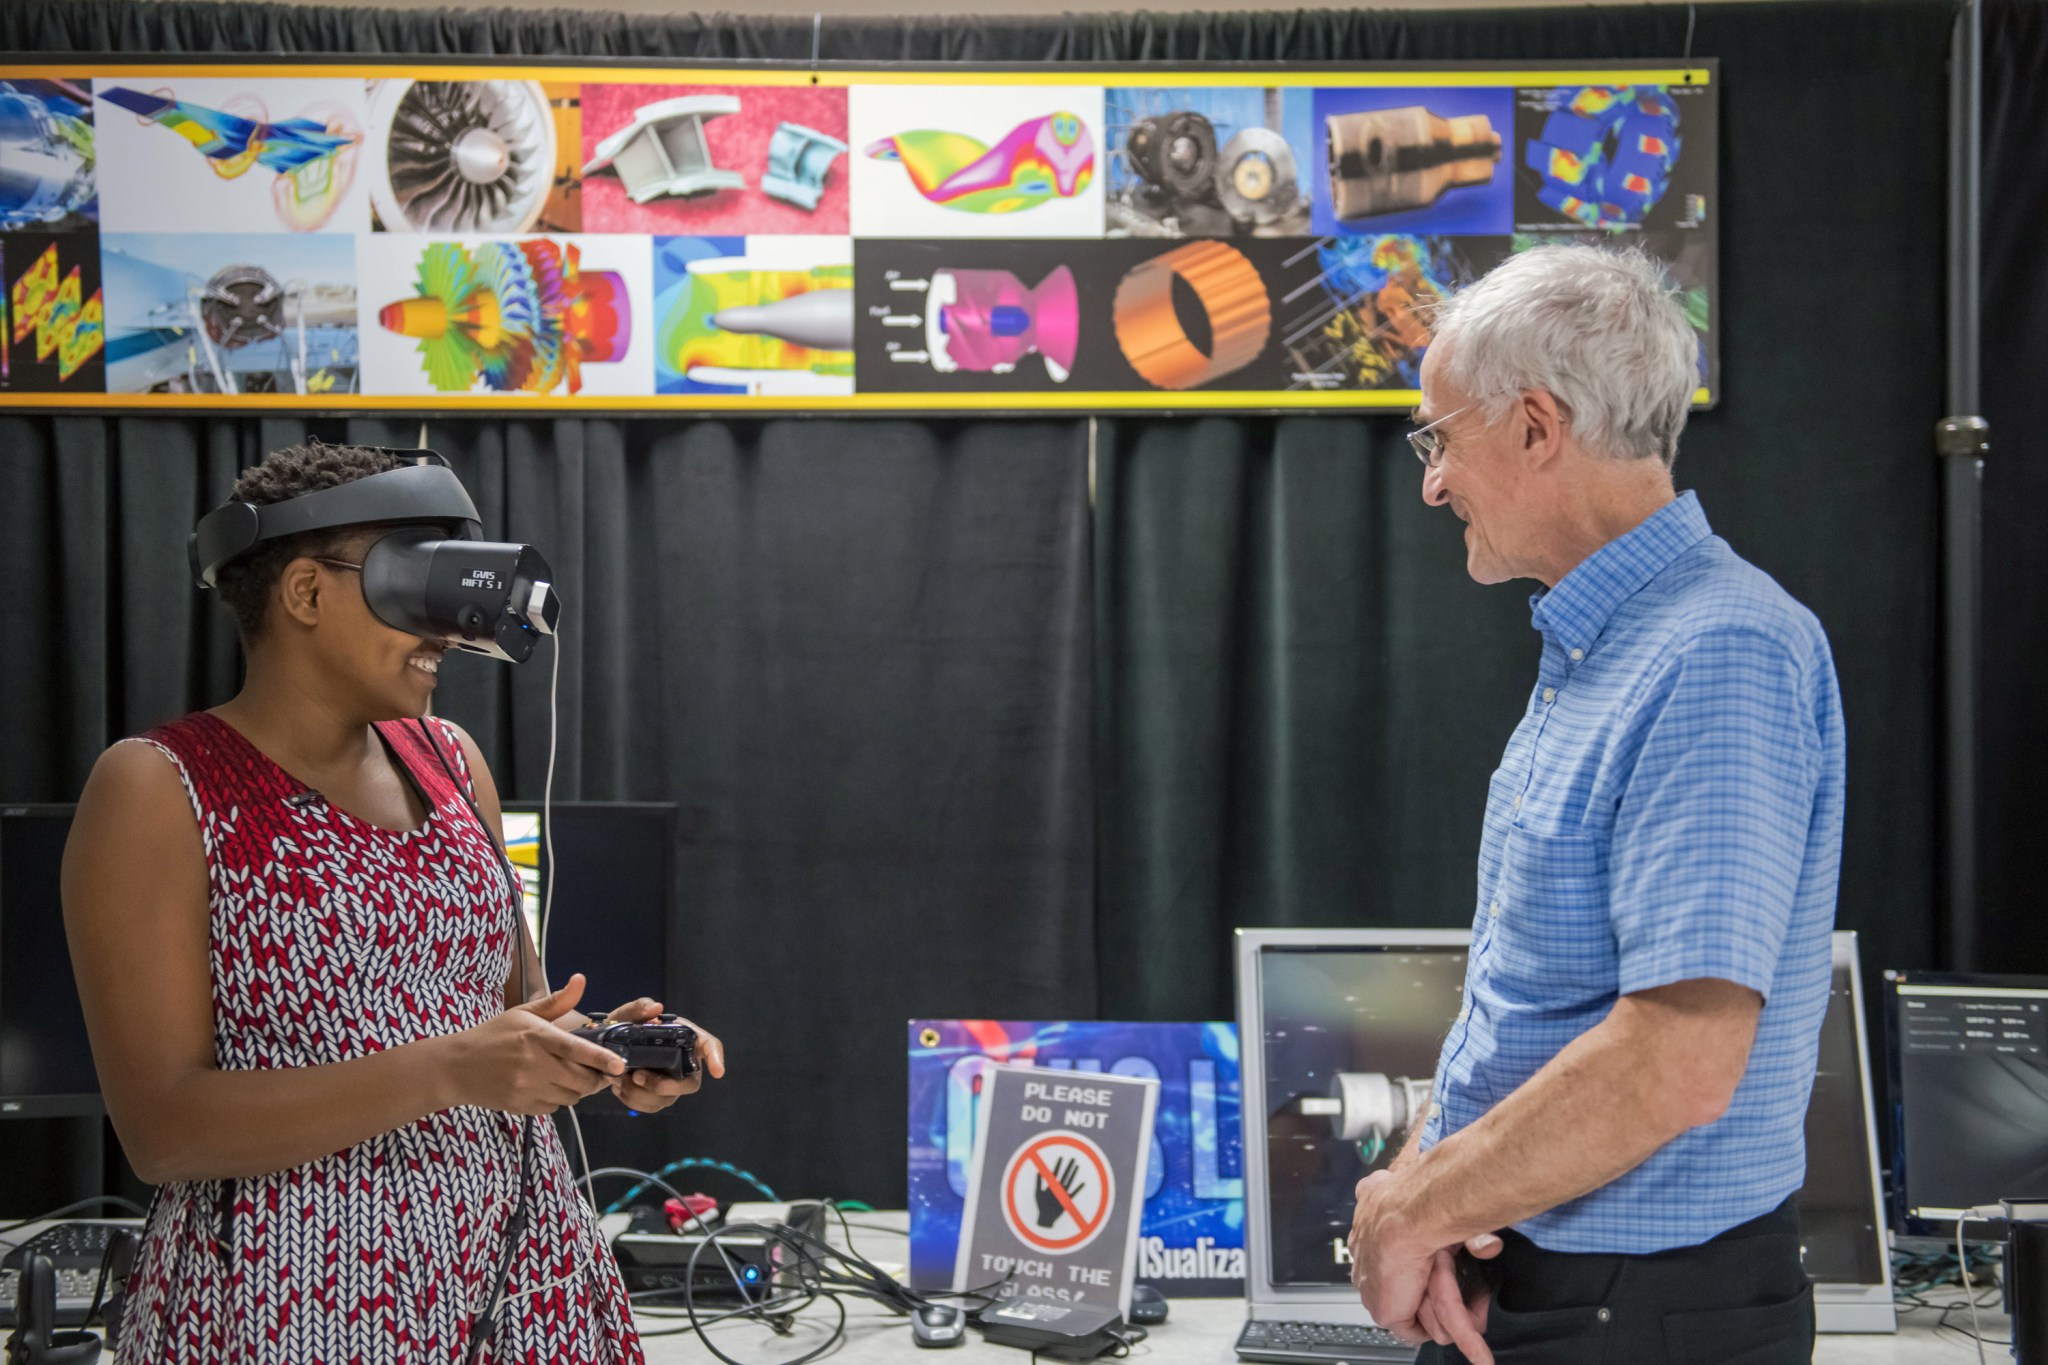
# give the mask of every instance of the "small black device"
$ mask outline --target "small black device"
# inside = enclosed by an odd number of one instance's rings
[[[361,565],[363,597],[374,615],[388,626],[457,649],[516,662],[528,660],[540,637],[554,634],[561,608],[547,561],[530,545],[482,541],[479,514],[462,484],[441,456],[431,451],[386,450],[406,462],[398,468],[267,505],[228,502],[200,519],[187,547],[193,576],[200,588],[214,587],[220,568],[266,541],[310,531],[363,524],[393,527],[370,546]]]
[[[1135,1325],[1150,1327],[1166,1322],[1169,1314],[1169,1302],[1164,1292],[1151,1284],[1137,1283],[1133,1285],[1128,1321]]]
[[[1126,1330],[1123,1318],[1114,1308],[1085,1304],[1063,1304],[1033,1299],[1013,1298],[981,1312],[976,1324],[988,1342],[1024,1349],[1052,1359],[1088,1361],[1128,1343],[1136,1333]]]
[[[15,1326],[6,1346],[6,1365],[91,1365],[100,1357],[102,1346],[99,1337],[90,1331],[76,1330],[66,1331],[56,1329],[56,1270],[48,1257],[30,1253],[21,1265],[15,1300]]]
[[[1297,1363],[1329,1362],[1333,1365],[1364,1365],[1368,1362],[1384,1362],[1388,1365],[1412,1365],[1419,1349],[1404,1343],[1390,1331],[1377,1326],[1340,1323],[1255,1320],[1246,1322],[1234,1347],[1239,1360]]]
[[[921,1348],[938,1349],[956,1347],[964,1341],[966,1328],[966,1313],[958,1307],[949,1304],[933,1303],[919,1308],[912,1314],[911,1325],[914,1344]]]
[[[674,1015],[663,1015],[658,1020],[634,1023],[600,1020],[574,1031],[574,1035],[611,1051],[622,1059],[629,1070],[646,1070],[678,1078],[696,1074],[699,1069],[696,1030]]]
[[[707,1248],[705,1235],[628,1231],[613,1239],[612,1250],[624,1285],[629,1295],[655,1295],[668,1307],[682,1307],[686,1292],[696,1300],[734,1301],[766,1298],[774,1289],[776,1239],[768,1235],[739,1231],[718,1233],[715,1247]]]

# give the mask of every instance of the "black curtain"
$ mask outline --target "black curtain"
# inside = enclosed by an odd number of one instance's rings
[[[2048,690],[2048,653],[2041,628],[2048,619],[2048,384],[2048,263],[2044,263],[2039,225],[2048,220],[2048,174],[2044,174],[2042,148],[2048,136],[2048,9],[2037,0],[1989,0],[1984,11],[1984,162],[1982,316],[1982,402],[1994,443],[1984,473],[1984,632],[1980,724],[1980,897],[1987,910],[1978,943],[1981,964],[2011,971],[2048,973],[2048,939],[2040,931],[2037,871],[2040,832],[2033,809],[2032,779],[2048,762],[2048,721],[2037,702]]]
[[[684,808],[686,1003],[735,1039],[735,1082],[652,1132],[667,1151],[726,1156],[796,1190],[901,1200],[902,1019],[910,1015],[1228,1017],[1227,929],[1240,924],[1459,924],[1468,921],[1483,791],[1536,667],[1522,589],[1472,586],[1453,526],[1418,502],[1415,467],[1390,417],[1002,423],[436,421],[429,436],[483,493],[493,523],[559,553],[584,621],[564,664],[565,795],[676,800]],[[1816,610],[1834,640],[1849,715],[1851,787],[1840,922],[1865,932],[1867,967],[1936,961],[1936,475],[1928,434],[1939,413],[1947,4],[1940,0],[1605,8],[838,20],[822,26],[825,59],[1362,61],[1673,57],[1721,58],[1723,405],[1690,428],[1678,468],[1721,532]],[[236,468],[280,438],[279,424],[242,420],[33,418],[0,427],[0,561],[22,585],[0,610],[27,666],[5,681],[0,794],[68,799],[99,744],[232,686],[232,654],[162,557]],[[370,11],[157,0],[45,0],[0,10],[0,44],[17,50],[803,58],[812,52],[808,19]],[[443,709],[473,724],[511,792],[536,792],[542,677],[476,668],[448,681]],[[415,426],[351,421],[333,433],[411,443]],[[1093,438],[1096,505],[1091,563],[1083,449]]]

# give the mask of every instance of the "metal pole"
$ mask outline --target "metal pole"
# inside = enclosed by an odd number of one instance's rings
[[[1936,450],[1943,464],[1943,595],[1946,794],[1944,809],[1946,948],[1951,968],[1968,971],[1976,965],[1979,931],[1976,843],[1976,717],[1981,648],[1981,518],[1983,469],[1989,442],[1989,427],[1979,412],[1980,293],[1981,15],[1977,0],[1963,0],[1953,27],[1950,70],[1950,196],[1948,233],[1947,416],[1937,425]]]

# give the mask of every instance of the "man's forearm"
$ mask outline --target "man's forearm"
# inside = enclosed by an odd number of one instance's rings
[[[1425,1104],[1410,1127],[1408,1138],[1387,1169],[1394,1171],[1402,1171],[1408,1168],[1420,1154],[1422,1135],[1433,1109],[1433,1102]]]
[[[1686,1130],[1715,1117],[1739,1081],[1754,1033],[1756,996],[1736,1008],[1723,999],[1705,1013],[1679,1012],[1627,997],[1606,1020],[1568,1045],[1532,1078],[1472,1125],[1441,1140],[1426,1152],[1402,1153],[1402,1191],[1387,1211],[1410,1236],[1443,1247],[1517,1222],[1576,1198],[1622,1176]]]

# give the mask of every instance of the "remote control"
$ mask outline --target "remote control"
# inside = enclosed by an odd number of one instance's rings
[[[679,1078],[696,1074],[699,1068],[696,1046],[697,1032],[677,1015],[663,1015],[657,1020],[642,1022],[613,1022],[607,1017],[575,1031],[575,1036],[585,1039],[618,1055],[630,1070],[646,1070]]]

